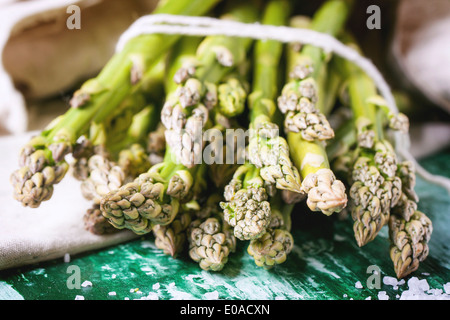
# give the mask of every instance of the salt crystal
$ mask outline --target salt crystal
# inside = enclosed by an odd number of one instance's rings
[[[154,290],[158,290],[160,288],[160,284],[158,283],[154,284],[153,283],[152,289]]]
[[[112,274],[111,278],[114,279],[116,278],[116,274]]]
[[[159,300],[158,294],[153,292],[150,292],[146,298],[148,300]]]
[[[85,281],[81,284],[82,287],[86,287],[91,286],[92,288],[92,282],[91,282],[87,280]]]
[[[398,281],[396,278],[389,276],[384,276],[383,279],[383,283],[387,285],[393,286],[397,286],[399,282]]]
[[[430,290],[429,284],[427,283],[426,279],[419,280],[417,277],[413,277],[407,281],[408,286],[408,290],[403,291],[400,300],[419,300],[417,299],[423,300],[436,299],[437,296],[442,297],[442,291]],[[433,293],[428,295],[427,292]]]
[[[84,300],[84,296],[78,295],[75,297],[75,300]]]
[[[363,287],[360,281],[357,281],[355,284],[355,288],[362,289],[360,288],[364,288]]]
[[[369,296],[364,300],[371,300],[371,296]]]
[[[439,296],[442,295],[443,291],[442,289],[431,289],[426,292],[435,296]]]
[[[430,289],[429,285],[426,279],[419,280],[417,277],[413,277],[408,280],[408,289],[414,293],[421,293]]]
[[[386,291],[382,291],[378,292],[378,299],[381,300],[389,300],[389,296],[386,293]]]
[[[386,285],[388,285],[392,286],[394,290],[397,290],[399,284],[403,284],[404,282],[405,281],[403,279],[400,281],[399,281],[395,278],[390,276],[386,276],[384,277],[383,278],[383,283]]]
[[[346,294],[344,294],[343,297],[345,298],[349,295]]]
[[[218,291],[214,291],[212,292],[208,292],[204,294],[204,297],[208,300],[217,300],[219,296]]]
[[[69,263],[70,261],[70,254],[68,253],[67,252],[64,256],[64,261],[65,263]]]
[[[445,284],[444,283],[443,287],[446,294],[450,294],[450,282],[449,282]]]
[[[112,291],[114,292],[111,292],[107,293],[111,296],[115,296],[116,294],[116,292]]]

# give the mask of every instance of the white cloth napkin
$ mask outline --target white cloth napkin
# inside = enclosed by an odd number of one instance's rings
[[[31,134],[24,134],[0,138],[0,148],[2,155],[0,159],[0,203],[2,203],[0,214],[0,270],[58,258],[63,258],[66,254],[73,255],[91,250],[102,248],[127,241],[138,236],[127,230],[120,231],[116,234],[103,236],[95,235],[84,229],[83,216],[86,210],[91,206],[90,202],[83,198],[80,191],[80,183],[69,174],[55,187],[53,196],[49,201],[43,202],[39,208],[32,208],[24,207],[12,197],[12,187],[9,181],[9,176],[18,166],[17,162],[19,149],[30,139]]]

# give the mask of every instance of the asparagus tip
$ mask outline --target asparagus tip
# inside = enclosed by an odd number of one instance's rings
[[[335,212],[340,212],[347,204],[347,197],[344,184],[339,180],[337,180],[333,172],[329,169],[319,169],[318,171],[305,177],[302,186],[303,191],[308,194],[307,203],[308,207],[313,211],[320,211],[327,215],[330,215]]]

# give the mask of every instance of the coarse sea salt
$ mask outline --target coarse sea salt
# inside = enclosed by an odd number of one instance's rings
[[[389,296],[386,293],[386,291],[382,291],[378,292],[378,299],[381,300],[389,300]]]
[[[402,278],[399,282],[396,278],[389,276],[384,276],[383,279],[383,283],[386,285],[388,285],[392,286],[394,290],[397,290],[399,285],[401,285],[405,284],[405,280],[403,279]]]
[[[65,263],[69,263],[70,261],[70,254],[68,253],[67,252],[64,256],[64,261]]]
[[[428,294],[432,294],[433,295],[438,296],[442,295],[443,291],[442,289],[431,289],[427,291]]]
[[[408,290],[403,291],[400,297],[400,300],[450,300],[450,294],[444,293],[442,289],[431,289],[426,279],[421,280],[416,277],[412,277],[412,278],[408,280],[407,284],[408,286]],[[444,289],[445,291],[445,284]]]
[[[78,295],[76,295],[75,300],[84,300],[85,299],[84,296]]]
[[[418,279],[417,277],[413,277],[409,279],[407,283],[409,290],[416,293],[421,293],[430,289],[430,287],[426,279]]]
[[[108,295],[112,296],[116,296],[116,292],[112,291],[114,292],[109,292]]]
[[[214,291],[212,292],[208,292],[204,294],[205,299],[210,300],[217,300],[219,296],[219,295],[218,291]]]
[[[92,287],[92,282],[87,280],[85,281],[80,285],[83,287],[88,287],[88,286]]]
[[[355,288],[362,289],[360,288],[364,288],[363,287],[360,281],[357,281],[355,284]]]
[[[160,284],[159,283],[155,283],[154,285],[153,283],[152,289],[154,290],[158,290],[160,288]]]
[[[450,282],[449,282],[445,284],[444,283],[443,287],[446,294],[450,294]]]
[[[150,293],[146,296],[139,299],[141,300],[159,300],[159,297],[157,293],[153,292],[148,292]]]

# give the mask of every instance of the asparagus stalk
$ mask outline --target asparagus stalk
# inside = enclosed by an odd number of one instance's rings
[[[261,177],[259,168],[251,164],[247,163],[238,168],[229,184],[225,187],[224,196],[224,201],[219,204],[224,211],[224,217],[228,224],[233,227],[235,237],[241,240],[246,240],[255,239],[259,237],[264,233],[270,222],[271,213],[270,206],[268,199],[269,198],[264,181]]]
[[[217,113],[229,117],[233,117],[243,112],[245,100],[247,96],[245,86],[239,77],[230,76],[245,60],[247,52],[253,40],[247,38],[218,36],[208,36],[201,42],[196,53],[196,59],[187,63],[181,67],[175,75],[174,80],[178,85],[175,92],[170,94],[163,108],[161,119],[166,128],[166,142],[173,150],[180,162],[187,167],[192,167],[201,162],[203,146],[203,131],[215,125],[215,117]],[[257,18],[257,12],[251,3],[246,2],[233,6],[221,19],[231,19],[243,22],[255,22]]]
[[[432,221],[422,212],[418,210],[417,202],[419,201],[418,197],[414,189],[416,179],[413,164],[408,161],[404,161],[398,164],[397,170],[397,174],[400,178],[402,183],[402,194],[396,206],[392,208],[389,224],[390,254],[398,278],[402,278],[417,270],[420,262],[424,261],[427,257],[429,252],[428,243],[430,239],[433,229]]]
[[[390,256],[393,262],[396,274],[399,279],[405,277],[418,269],[420,262],[424,261],[428,255],[429,251],[428,243],[433,229],[431,220],[423,213],[416,210],[410,217],[409,221],[397,215],[391,215],[389,222],[389,238],[391,242],[390,249]]]
[[[349,159],[350,175],[349,183],[351,187],[349,193],[351,201],[355,238],[359,246],[363,246],[374,239],[383,226],[388,223],[392,208],[396,206],[402,195],[402,179],[397,175],[398,159],[392,146],[384,136],[383,110],[378,108],[373,102],[378,90],[372,80],[361,70],[348,61],[341,60],[342,72],[346,76],[348,102],[353,112],[353,117],[356,140],[356,144]]]
[[[236,240],[230,227],[224,218],[223,214],[220,210],[219,205],[221,198],[218,194],[212,194],[208,199],[205,205],[201,210],[197,211],[197,218],[192,221],[188,231],[189,251],[189,255],[203,270],[216,271],[221,271],[228,261],[229,255],[235,251],[236,247]]]
[[[283,46],[278,42],[269,40],[267,41],[257,41],[255,45],[254,60],[254,70],[252,92],[249,98],[250,120],[250,139],[248,148],[249,162],[261,169],[261,175],[264,180],[275,185],[278,189],[301,193],[301,184],[299,171],[291,161],[287,142],[279,133],[279,128],[275,121],[276,106],[275,101],[278,94],[278,83],[279,67]],[[272,25],[286,25],[289,9],[288,3],[284,1],[269,1],[265,10],[262,23]]]
[[[285,189],[299,192],[300,188],[299,174],[291,162],[286,141],[278,135],[278,127],[274,122],[276,107],[274,101],[277,94],[278,66],[282,51],[282,45],[275,41],[257,41],[255,45],[254,58],[254,71],[252,92],[249,99],[250,119],[250,128],[251,134],[248,148],[249,160],[238,168],[229,183],[225,188],[224,196],[225,200],[220,204],[224,212],[225,220],[233,227],[236,238],[243,240],[256,239],[263,235],[270,222],[271,213],[267,188],[273,185],[280,189]],[[262,23],[266,24],[281,25],[285,24],[288,11],[287,2],[279,1],[270,1],[265,8]]]
[[[288,53],[288,64],[290,80],[284,87],[281,95],[278,99],[278,107],[285,115],[285,128],[292,158],[303,179],[302,190],[307,196],[307,203],[309,208],[314,211],[320,211],[327,215],[340,211],[347,206],[347,196],[345,192],[345,185],[337,179],[330,166],[326,150],[326,141],[334,138],[334,132],[323,111],[329,112],[329,107],[335,98],[329,97],[337,91],[325,92],[327,84],[334,82],[327,79],[327,63],[329,58],[323,53],[321,49],[307,44],[299,50],[294,46],[290,47]],[[330,0],[325,2],[312,19],[310,29],[336,35],[343,27],[349,13],[350,8],[349,1]],[[303,199],[285,191],[284,200],[290,202],[297,202]]]
[[[349,86],[353,86],[353,90],[347,92],[348,103],[354,104],[353,110],[355,117],[342,126],[337,135],[337,141],[331,150],[336,158],[334,165],[348,180],[352,186],[350,190],[350,201],[354,223],[355,238],[360,246],[364,245],[374,238],[383,225],[388,224],[390,245],[390,256],[393,262],[395,271],[398,278],[403,278],[417,270],[420,264],[428,255],[429,251],[428,244],[433,229],[431,220],[422,212],[418,210],[417,203],[419,199],[414,189],[416,179],[413,165],[408,161],[399,162],[392,148],[383,133],[388,130],[408,131],[409,123],[408,118],[402,113],[394,115],[387,108],[384,101],[376,95],[374,84],[359,70],[353,66],[348,65],[347,73],[352,71],[355,78],[349,82]],[[378,188],[373,185],[377,179],[380,183]],[[338,61],[337,67],[343,62]]]
[[[270,224],[265,233],[258,239],[251,240],[247,250],[248,254],[254,258],[255,264],[266,269],[270,269],[276,265],[281,264],[286,261],[287,257],[292,250],[294,242],[291,232],[291,214],[295,205],[286,203],[282,200],[281,195],[277,195],[271,199],[270,203],[272,211],[272,215]]]
[[[47,129],[29,141],[20,152],[19,161],[20,168],[12,174],[11,179],[14,189],[14,197],[25,206],[38,207],[42,202],[50,199],[53,192],[53,186],[61,181],[65,175],[69,166],[64,158],[67,154],[71,153],[78,138],[84,134],[92,121],[99,123],[109,116],[135,88],[140,86],[145,73],[150,72],[160,58],[175,42],[180,36],[151,34],[140,36],[130,40],[122,51],[114,55],[101,71],[98,76],[85,82],[74,94],[70,102],[71,108],[65,114],[49,125]],[[190,1],[166,0],[160,3],[153,13],[183,14],[188,15],[201,15],[207,13],[219,0]]]

